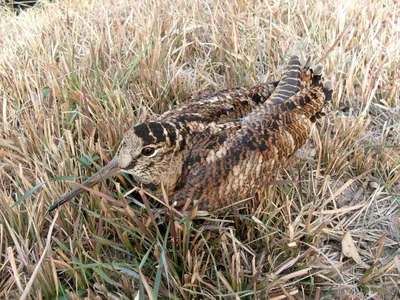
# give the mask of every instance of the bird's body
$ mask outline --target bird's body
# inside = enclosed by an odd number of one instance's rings
[[[154,195],[161,199],[166,195],[170,203],[183,210],[191,209],[196,204],[200,210],[214,211],[231,206],[244,199],[250,198],[268,182],[272,173],[305,144],[309,134],[310,124],[323,115],[320,110],[331,97],[332,89],[330,81],[324,83],[321,66],[301,68],[298,58],[294,56],[290,61],[286,72],[281,81],[247,88],[235,88],[200,97],[176,107],[152,121],[136,125],[124,135],[118,157],[113,163],[114,169],[131,174],[137,183]],[[52,209],[76,195],[74,191],[62,198]],[[86,185],[92,185],[93,180]]]

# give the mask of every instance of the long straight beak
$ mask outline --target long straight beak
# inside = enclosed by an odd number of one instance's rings
[[[83,182],[81,185],[89,188],[98,183],[117,174],[119,171],[118,162],[118,158],[116,155],[108,164],[101,169],[95,174]],[[56,203],[52,205],[48,208],[48,212],[49,212],[55,209],[66,202],[77,196],[85,190],[81,187],[77,187],[70,192],[61,197]]]

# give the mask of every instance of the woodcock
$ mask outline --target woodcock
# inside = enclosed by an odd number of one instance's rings
[[[322,64],[314,65],[309,62],[302,68],[298,57],[291,57],[281,81],[246,87],[241,87],[217,92],[190,99],[186,102],[173,108],[154,120],[138,124],[125,133],[117,156],[106,166],[81,185],[89,187],[119,172],[131,174],[138,185],[159,199],[166,199],[178,209],[187,211],[197,205],[198,209],[211,212],[234,206],[242,200],[252,198],[271,178],[272,174],[300,148],[305,144],[308,138],[311,124],[324,115],[322,109],[332,96],[333,84],[322,76]],[[79,187],[64,196],[56,203],[49,208],[49,212],[85,190]]]

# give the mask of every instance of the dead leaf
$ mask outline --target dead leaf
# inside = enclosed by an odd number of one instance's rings
[[[394,258],[394,262],[399,272],[400,272],[400,256],[395,256]]]
[[[350,231],[347,231],[344,235],[343,239],[342,240],[342,251],[345,256],[353,258],[353,260],[359,264],[363,263],[362,262],[362,261],[351,235]]]

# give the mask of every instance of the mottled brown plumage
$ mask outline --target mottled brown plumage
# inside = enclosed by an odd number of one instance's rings
[[[152,121],[136,125],[125,134],[117,158],[97,174],[83,184],[89,186],[120,171],[131,174],[137,183],[157,197],[163,199],[163,188],[170,203],[183,210],[191,209],[196,204],[200,210],[214,211],[232,206],[237,202],[251,197],[269,181],[272,173],[297,151],[306,141],[309,135],[310,123],[323,116],[322,109],[332,95],[332,83],[323,81],[321,65],[301,67],[297,57],[293,57],[290,61],[286,72],[279,82],[244,88],[237,88],[199,97],[174,108]],[[48,209],[53,209],[80,193],[82,189],[77,188]]]

